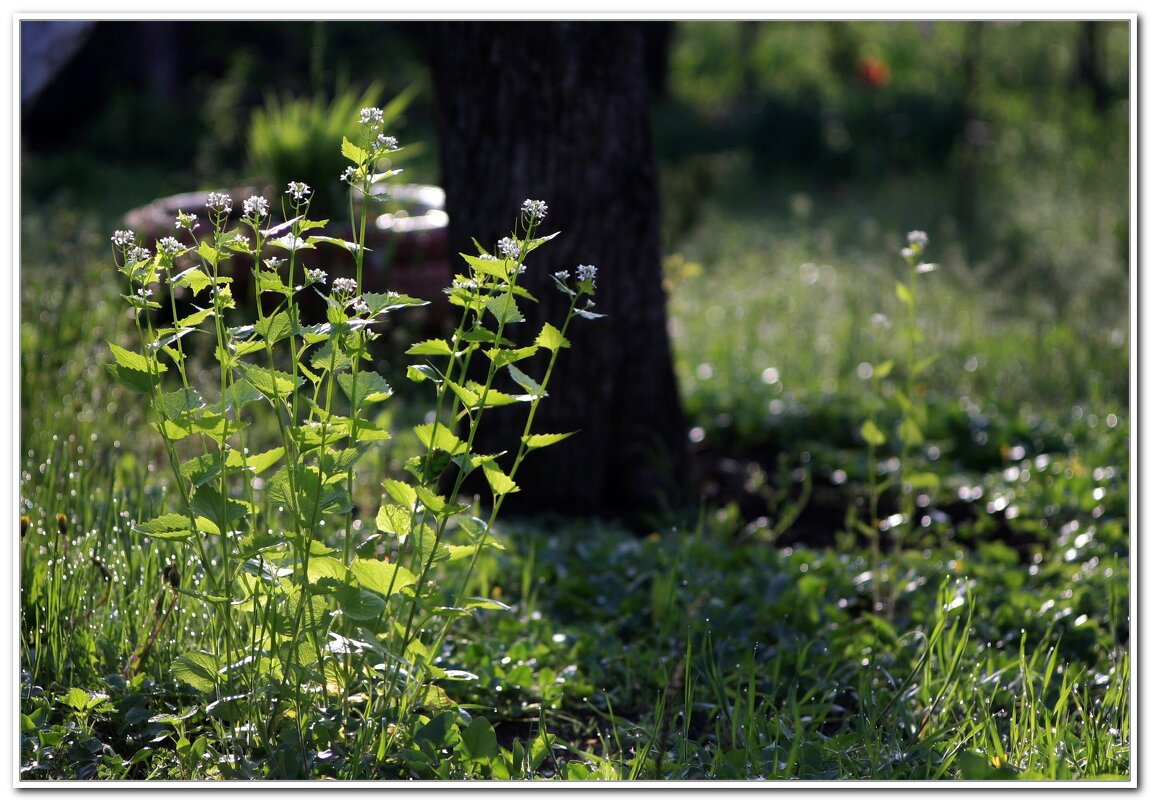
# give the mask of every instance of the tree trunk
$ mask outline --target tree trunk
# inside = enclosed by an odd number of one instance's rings
[[[527,512],[547,510],[639,520],[641,515],[680,505],[686,478],[684,422],[671,360],[661,266],[658,191],[648,117],[643,24],[634,23],[568,22],[514,23],[446,22],[429,24],[426,31],[435,88],[442,182],[446,192],[451,253],[475,253],[472,237],[493,253],[498,239],[509,234],[524,199],[545,200],[550,209],[539,233],[563,232],[529,258],[523,284],[541,303],[524,305],[528,318],[516,335],[521,345],[531,342],[544,320],[560,323],[568,300],[554,286],[548,275],[584,264],[598,266],[597,311],[608,316],[599,320],[574,319],[569,335],[574,347],[563,351],[533,430],[540,433],[579,431],[575,437],[530,455],[518,477],[522,490],[508,507]],[[498,408],[484,417],[479,438],[481,452],[515,451],[524,416]],[[544,366],[538,356],[528,370],[539,380]]]

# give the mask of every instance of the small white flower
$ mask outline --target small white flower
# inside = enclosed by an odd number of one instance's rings
[[[871,324],[877,329],[886,331],[892,326],[889,319],[885,314],[877,313],[871,316]]]
[[[197,215],[190,213],[186,213],[182,211],[178,211],[175,227],[178,229],[183,228],[190,231],[198,227]]]
[[[592,265],[579,265],[576,269],[577,278],[581,282],[589,280],[594,282],[597,276],[597,268]]]
[[[209,192],[206,204],[208,209],[221,214],[227,214],[231,212],[232,208],[232,200],[231,196],[225,193]]]
[[[316,268],[314,269],[305,269],[305,276],[308,284],[326,284],[327,277],[327,273],[321,269]]]
[[[116,230],[111,238],[112,243],[119,247],[125,247],[134,245],[135,241],[135,236],[134,232],[127,230]]]
[[[367,314],[370,312],[370,308],[366,301],[361,297],[357,297],[350,301],[349,305],[353,312],[360,314]]]
[[[499,251],[505,258],[518,259],[521,252],[521,246],[513,239],[509,237],[504,237],[498,242],[497,247]]]
[[[261,196],[253,196],[243,201],[243,207],[244,217],[255,220],[261,219],[269,214],[269,205],[267,199]]]
[[[265,265],[269,270],[275,271],[282,267],[285,262],[285,260],[279,257],[271,257],[263,260]]]
[[[137,295],[141,298],[147,298],[153,295],[153,291],[149,288],[145,287],[140,287],[137,291]]]
[[[918,246],[920,249],[925,248],[929,241],[927,234],[920,230],[915,230],[907,233],[907,241],[912,246]]]
[[[496,257],[490,254],[484,253],[479,256],[479,259],[485,261],[499,261]]]
[[[233,237],[233,241],[237,244],[250,248],[250,240],[247,236],[238,234]]]
[[[148,259],[151,255],[150,251],[146,248],[138,246],[133,246],[126,252],[126,260],[129,265],[132,265]]]
[[[548,208],[546,202],[539,200],[526,199],[523,203],[521,211],[524,216],[534,220],[541,220],[546,216]]]
[[[392,152],[398,149],[398,140],[393,136],[388,136],[380,134],[375,141],[375,149],[386,152]]]
[[[901,256],[905,259],[910,259],[914,257],[915,253],[914,249],[910,247],[903,247],[900,252]]]
[[[562,270],[555,273],[555,277],[561,281],[565,282],[569,279],[570,275],[569,271]]]
[[[356,168],[352,166],[347,166],[339,180],[351,183],[356,179],[358,172]]]
[[[185,247],[174,237],[164,237],[157,242],[157,247],[161,254],[166,255],[176,255],[184,251]]]
[[[477,282],[473,280],[467,280],[453,279],[452,284],[453,288],[469,290],[474,290],[478,288]]]
[[[336,295],[346,297],[352,297],[356,292],[357,288],[357,284],[355,280],[350,278],[337,278],[332,283],[332,292]]]
[[[288,184],[286,194],[298,203],[301,202],[311,194],[312,190],[306,183],[293,181]]]
[[[384,123],[383,111],[377,107],[362,108],[359,114],[359,120],[361,124],[373,127],[382,127]]]

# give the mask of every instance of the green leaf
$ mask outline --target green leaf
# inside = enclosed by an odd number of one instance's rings
[[[476,391],[461,386],[455,382],[450,380],[446,382],[448,387],[458,396],[460,400],[467,409],[473,409],[478,405],[480,396]]]
[[[289,374],[246,363],[237,363],[236,367],[237,371],[246,381],[262,395],[269,400],[284,399],[303,383],[303,378],[295,379]]]
[[[246,459],[247,468],[253,473],[257,475],[275,464],[284,455],[284,447],[278,447],[258,454],[247,454]],[[234,450],[228,453],[227,467],[241,468],[243,464],[243,458],[239,452]]]
[[[570,432],[559,434],[536,434],[528,435],[523,437],[523,443],[530,449],[537,449],[549,446],[557,443],[575,434],[577,432]]]
[[[342,141],[341,150],[342,155],[354,163],[357,167],[364,164],[369,157],[369,153],[362,148],[354,144],[345,136]]]
[[[511,611],[512,607],[507,604],[500,601],[488,598],[478,597],[473,597],[468,599],[465,605],[467,609],[481,609],[501,611]]]
[[[175,419],[185,418],[192,412],[205,408],[205,403],[199,392],[193,388],[178,390],[162,395],[159,400],[160,409],[164,417]]]
[[[214,690],[220,673],[220,665],[217,657],[206,652],[184,654],[175,658],[171,665],[171,675],[173,679],[180,681],[203,693],[208,693]]]
[[[193,513],[210,521],[221,531],[229,531],[250,512],[247,502],[231,498],[224,498],[216,488],[209,485],[202,485],[197,489],[191,503]]]
[[[187,269],[172,278],[173,286],[189,288],[194,296],[199,294],[205,289],[212,285],[212,280],[198,266]]]
[[[351,571],[359,586],[385,597],[398,592],[417,583],[418,579],[410,570],[396,564],[373,559],[356,559],[351,566]]]
[[[392,504],[384,504],[376,515],[376,527],[380,530],[404,539],[411,530],[411,514],[410,507],[401,506]]]
[[[210,308],[206,309],[201,309],[177,321],[172,325],[176,329],[194,329],[214,314],[214,310]],[[182,331],[184,334],[188,331]]]
[[[385,379],[373,371],[364,371],[359,373],[354,377],[350,374],[340,374],[337,379],[340,386],[350,401],[357,407],[367,403],[381,402],[391,397],[392,389]]]
[[[396,503],[408,509],[414,508],[417,498],[414,488],[410,485],[404,482],[393,479],[385,479],[383,483],[384,488],[387,493]]]
[[[257,293],[275,293],[287,296],[293,294],[292,288],[285,284],[278,272],[262,268],[254,269],[256,289]]]
[[[416,344],[410,347],[406,352],[407,355],[452,356],[453,352],[448,343],[442,339],[430,339]]]
[[[309,247],[313,247],[312,243],[323,243],[335,245],[353,254],[357,252],[360,248],[359,244],[351,241],[324,235],[309,236],[307,240]],[[365,247],[363,250],[368,251]]]
[[[485,717],[475,717],[463,732],[461,745],[465,754],[470,760],[488,762],[499,757],[501,752],[495,732],[490,722]]]
[[[484,463],[482,468],[488,483],[491,488],[493,493],[498,496],[513,493],[519,491],[518,485],[508,476],[502,471],[496,463],[492,462]]]
[[[913,296],[908,287],[901,282],[896,282],[896,294],[899,300],[908,306],[912,306],[914,301]]]
[[[505,283],[510,281],[508,270],[510,262],[504,259],[493,259],[461,253],[460,255],[473,269],[477,274],[489,275]]]
[[[436,449],[445,451],[452,455],[460,454],[467,450],[466,443],[461,440],[450,430],[442,424],[437,422],[418,425],[412,429],[423,446],[428,450]]]
[[[880,381],[886,378],[892,371],[894,364],[894,360],[887,360],[873,368],[873,378]]]
[[[284,312],[277,312],[254,323],[254,329],[265,341],[269,345],[273,345],[286,338],[292,334],[294,326],[291,316]]]
[[[872,420],[866,420],[860,428],[860,434],[865,442],[869,445],[876,447],[883,445],[886,441],[886,437],[883,433]]]
[[[361,295],[361,299],[368,304],[371,314],[388,313],[398,309],[423,306],[428,305],[429,301],[402,294],[391,292],[385,294],[366,292]]]
[[[162,514],[147,521],[134,526],[135,530],[148,536],[159,539],[180,540],[189,538],[195,531],[195,527],[191,520],[185,515],[170,513],[172,514]]]
[[[218,264],[219,256],[219,251],[206,241],[201,241],[197,249],[197,254],[214,267]]]
[[[498,369],[514,362],[533,356],[538,350],[538,345],[533,345],[515,349],[508,349],[492,348],[484,352]]]
[[[117,365],[131,371],[147,374],[150,370],[154,372],[164,372],[168,369],[154,357],[145,356],[125,349],[113,343],[108,343]]]
[[[914,447],[923,443],[924,439],[922,432],[916,422],[911,418],[904,418],[899,424],[898,429],[898,433],[905,446],[910,447]]]
[[[337,591],[333,596],[343,616],[355,622],[371,622],[379,619],[386,610],[387,604],[379,594],[355,587],[346,587]]]
[[[524,389],[534,398],[548,397],[541,385],[513,364],[508,364],[507,368],[512,379],[516,383]]]
[[[547,350],[556,351],[561,348],[570,347],[570,343],[562,334],[559,330],[549,323],[545,323],[535,342],[536,345]]]
[[[344,583],[346,579],[347,569],[341,560],[328,556],[311,556],[308,561],[307,572],[308,581],[314,584],[324,579],[328,579],[338,583]]]
[[[513,297],[509,292],[491,297],[486,301],[486,310],[494,316],[497,322],[505,324],[521,322],[525,319],[519,309]]]

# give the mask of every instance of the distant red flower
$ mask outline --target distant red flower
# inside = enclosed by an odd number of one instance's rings
[[[858,75],[867,86],[874,88],[880,88],[885,86],[890,82],[891,76],[890,69],[884,59],[874,56],[863,56],[859,62],[857,70]]]

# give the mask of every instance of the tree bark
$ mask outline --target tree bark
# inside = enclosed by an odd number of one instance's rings
[[[523,491],[508,506],[527,513],[546,510],[640,520],[643,514],[680,506],[687,474],[684,422],[671,359],[661,267],[658,191],[648,116],[644,26],[640,23],[566,22],[516,23],[448,22],[428,24],[426,34],[434,80],[442,182],[446,192],[451,253],[475,253],[472,236],[491,253],[498,239],[509,234],[524,199],[546,200],[550,210],[539,233],[561,230],[560,236],[530,255],[523,284],[541,303],[524,305],[528,318],[516,335],[521,345],[531,342],[544,320],[560,323],[568,300],[554,287],[549,274],[587,263],[599,267],[595,310],[608,316],[599,320],[574,319],[569,335],[574,347],[563,351],[533,431],[541,433],[579,431],[576,437],[530,455],[517,479]],[[497,408],[484,417],[478,440],[481,452],[515,451],[524,416]],[[540,380],[544,364],[538,356],[528,371]]]

